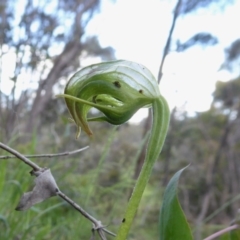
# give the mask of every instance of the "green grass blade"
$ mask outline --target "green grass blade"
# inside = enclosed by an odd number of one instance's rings
[[[163,202],[160,213],[160,222],[159,226],[160,236],[160,240],[175,240],[179,239],[189,240],[193,240],[193,239],[190,228],[183,211],[180,205],[177,194],[177,189],[179,178],[181,174],[185,168],[179,170],[171,179],[166,188],[163,198]]]

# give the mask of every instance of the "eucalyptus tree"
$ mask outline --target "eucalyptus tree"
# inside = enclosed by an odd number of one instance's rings
[[[1,129],[3,134],[9,137],[14,135],[17,128],[24,132],[30,133],[39,126],[40,120],[48,103],[53,96],[53,90],[56,86],[60,87],[64,84],[61,80],[78,68],[81,64],[81,59],[85,56],[99,56],[104,59],[114,59],[114,51],[111,47],[102,48],[95,35],[87,37],[85,31],[87,25],[96,12],[100,10],[100,0],[74,0],[66,1],[62,0],[50,1],[36,1],[26,0],[20,2],[7,0],[0,3],[0,28],[5,30],[0,32],[0,44],[1,62],[3,67],[0,81],[1,85],[0,98]],[[10,86],[10,93],[5,90]]]

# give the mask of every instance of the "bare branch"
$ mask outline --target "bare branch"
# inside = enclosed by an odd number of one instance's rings
[[[22,161],[26,164],[30,166],[32,168],[33,168],[34,171],[40,171],[43,169],[36,164],[31,161],[23,155],[18,152],[15,150],[0,142],[0,148],[1,148],[12,154]]]
[[[105,228],[102,228],[102,232],[103,231],[108,234],[115,237],[117,235],[111,232]]]
[[[180,9],[182,2],[182,0],[178,0],[178,1],[174,10],[172,24],[169,33],[164,50],[162,58],[159,69],[158,78],[158,82],[159,84],[161,80],[163,75],[163,72],[162,72],[165,59],[169,52],[171,44],[172,39],[172,35],[175,27],[176,21],[180,13]]]
[[[67,202],[74,208],[79,212],[85,217],[90,220],[90,221],[96,225],[98,225],[98,221],[93,217],[89,214],[82,208],[76,203],[66,195],[62,192],[61,191],[56,189],[57,192],[56,192],[58,196],[65,200]]]
[[[115,234],[104,228],[107,226],[103,226],[101,222],[96,219],[88,213],[76,203],[66,195],[62,192],[60,190],[57,186],[55,190],[56,191],[56,195],[57,195],[67,202],[75,209],[82,214],[82,215],[93,223],[93,231],[97,231],[99,236],[102,240],[106,240],[106,238],[104,232],[110,235],[115,236],[117,236]],[[1,148],[12,154],[17,158],[24,162],[26,164],[33,168],[32,175],[38,176],[43,173],[46,169],[40,167],[24,156],[20,153],[4,144],[0,142],[0,148]],[[85,147],[85,148],[80,149],[70,152],[63,153],[57,154],[44,154],[45,157],[59,156],[74,154],[84,150],[85,149],[89,147]],[[21,208],[24,210],[24,206],[28,203],[28,199],[29,193],[28,193],[27,198],[26,200],[26,196],[23,195],[25,205]],[[53,193],[49,195],[53,196]],[[54,178],[52,177],[54,181],[55,182]],[[35,204],[34,202],[32,205]],[[31,191],[30,194],[32,194]],[[43,198],[46,199],[48,198]]]
[[[97,229],[99,236],[100,236],[102,240],[107,240],[103,231],[101,230],[103,229],[99,229],[98,231]]]
[[[94,226],[93,229],[93,230],[97,230],[98,233],[100,237],[104,240],[105,240],[103,231],[104,232],[108,233],[109,235],[116,236],[115,234],[111,232],[104,228],[106,227],[102,225],[101,221],[99,221],[92,216],[88,213],[76,203],[62,192],[58,189],[56,189],[56,194],[67,202],[74,208],[78,211],[86,218],[92,222]]]
[[[85,150],[89,148],[89,146],[86,146],[86,147],[79,149],[69,152],[58,153],[54,154],[46,154],[30,155],[25,155],[26,158],[50,158],[64,156],[72,155],[80,152]],[[18,158],[18,156],[15,156],[11,155],[9,156],[0,156],[0,159],[5,159]]]

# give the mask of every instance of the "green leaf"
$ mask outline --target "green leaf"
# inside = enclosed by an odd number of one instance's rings
[[[159,226],[160,234],[160,240],[178,240],[182,239],[187,240],[193,240],[193,236],[192,236],[190,228],[183,211],[180,205],[177,195],[177,189],[179,178],[181,174],[185,168],[179,170],[172,178],[168,184],[165,191],[163,198],[163,202],[160,213],[160,222]]]

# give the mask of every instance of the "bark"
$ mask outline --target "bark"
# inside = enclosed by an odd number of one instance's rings
[[[30,133],[32,132],[34,127],[37,127],[39,117],[42,111],[46,110],[45,107],[47,103],[52,97],[52,91],[53,87],[62,75],[62,71],[64,71],[79,55],[81,51],[81,44],[77,42],[69,43],[65,48],[63,52],[58,56],[54,62],[54,66],[53,67],[49,73],[46,79],[40,83],[33,103],[31,113],[30,111],[30,116],[28,120],[28,124],[26,126],[26,130],[29,134]]]

